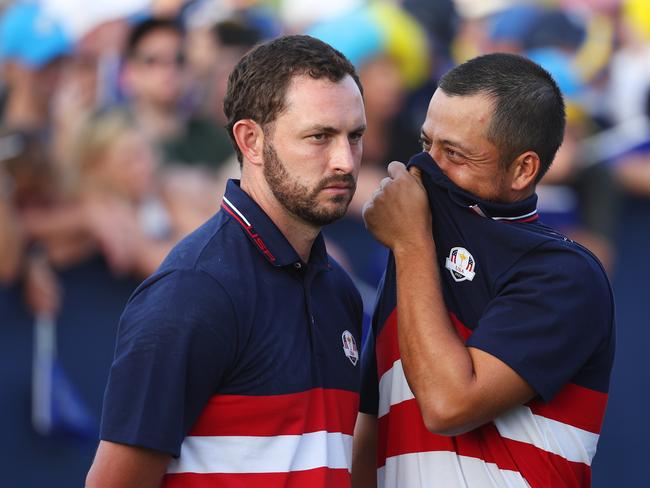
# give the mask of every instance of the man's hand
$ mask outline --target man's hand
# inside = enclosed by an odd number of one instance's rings
[[[370,201],[365,204],[363,210],[363,217],[367,228],[379,242],[394,250],[399,247],[407,247],[412,244],[420,245],[424,242],[431,241],[432,235],[431,213],[426,192],[421,180],[420,170],[416,168],[411,168],[410,173],[402,162],[392,161],[388,167],[388,176],[381,181],[380,186],[374,193]]]

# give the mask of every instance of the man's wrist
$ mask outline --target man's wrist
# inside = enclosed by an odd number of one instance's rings
[[[392,251],[395,256],[398,257],[413,255],[422,255],[422,253],[429,253],[433,252],[435,255],[435,248],[436,250],[435,242],[430,235],[415,236],[411,235],[408,239],[404,239],[403,241],[395,243],[392,247]]]

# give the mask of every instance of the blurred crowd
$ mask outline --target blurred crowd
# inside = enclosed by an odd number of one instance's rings
[[[255,44],[282,34],[306,33],[327,41],[346,55],[358,68],[363,85],[368,125],[357,193],[347,216],[325,230],[330,252],[351,272],[370,310],[387,252],[365,232],[360,211],[393,159],[404,161],[420,150],[420,128],[438,77],[453,65],[483,53],[502,51],[526,55],[546,68],[557,80],[566,98],[568,122],[564,145],[538,190],[541,219],[594,251],[611,273],[617,265],[615,244],[621,201],[627,195],[650,198],[650,3],[645,0],[377,0],[266,0],[3,0],[0,9],[0,329],[11,326],[8,318],[71,317],[91,328],[100,316],[114,328],[126,295],[104,292],[119,281],[129,291],[156,268],[173,245],[218,210],[226,179],[238,176],[239,168],[225,127],[222,104],[229,72],[242,55]],[[73,281],[74,270],[97,267],[86,282]],[[90,302],[73,287],[95,290],[98,299]],[[109,364],[99,361],[95,366],[104,378]],[[66,307],[85,312],[66,315]],[[97,406],[102,399],[88,399]]]

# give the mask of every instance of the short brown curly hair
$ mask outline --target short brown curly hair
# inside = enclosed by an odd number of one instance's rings
[[[229,76],[227,91],[223,103],[224,113],[228,121],[226,126],[241,165],[242,154],[234,138],[233,127],[236,122],[243,119],[251,119],[263,126],[274,121],[285,107],[285,97],[287,89],[294,76],[307,75],[315,79],[326,78],[335,83],[350,75],[363,94],[362,86],[355,68],[343,54],[324,42],[306,35],[292,35],[279,38],[258,46],[246,54],[235,67]]]

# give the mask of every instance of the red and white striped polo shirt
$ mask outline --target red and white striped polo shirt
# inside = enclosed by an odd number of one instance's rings
[[[378,486],[387,488],[431,486],[450,487],[582,487],[590,485],[590,465],[595,452],[607,400],[607,394],[569,383],[547,405],[537,399],[506,412],[493,421],[471,432],[457,436],[443,436],[430,433],[425,426],[419,409],[404,375],[398,347],[396,313],[392,313],[377,340],[377,370],[379,381],[378,440]],[[452,316],[457,329],[463,338],[468,338],[471,332]]]

